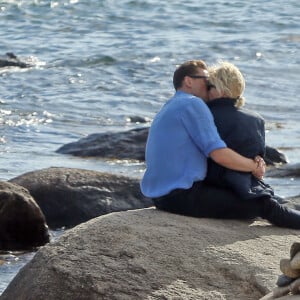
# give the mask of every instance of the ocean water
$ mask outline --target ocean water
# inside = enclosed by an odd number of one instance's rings
[[[209,65],[219,60],[227,60],[236,64],[246,77],[246,107],[257,111],[266,119],[267,145],[281,149],[288,156],[290,163],[299,163],[300,145],[300,2],[295,0],[285,1],[279,0],[263,3],[259,1],[230,1],[220,0],[200,2],[195,0],[188,1],[128,0],[71,0],[65,1],[33,0],[0,0],[0,56],[11,51],[24,60],[32,63],[34,67],[27,69],[10,68],[0,69],[0,180],[7,180],[27,172],[52,166],[73,167],[128,174],[140,178],[145,168],[144,163],[136,161],[112,161],[94,158],[86,159],[59,154],[55,152],[62,145],[79,139],[93,133],[127,130],[143,126],[149,126],[154,115],[173,93],[172,76],[177,65],[188,59],[204,59]],[[0,294],[16,273],[34,254],[7,253],[0,256]],[[284,196],[299,195],[299,178],[266,178],[267,182],[272,184],[278,193]],[[131,116],[139,116],[151,121],[141,124],[128,121]],[[53,239],[59,233],[52,231]]]

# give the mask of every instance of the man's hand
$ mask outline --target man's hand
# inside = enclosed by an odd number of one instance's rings
[[[255,164],[256,162],[256,169],[252,171],[253,176],[260,180],[262,180],[266,170],[266,166],[265,162],[263,158],[259,156],[257,156],[254,159]]]

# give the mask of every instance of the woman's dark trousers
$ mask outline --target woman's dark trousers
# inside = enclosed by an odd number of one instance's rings
[[[280,227],[284,227],[296,229],[300,229],[300,212],[286,207],[270,197],[264,197],[248,200],[242,200],[233,192],[229,190],[204,183],[201,181],[195,183],[190,189],[178,189],[165,196],[153,199],[155,206],[159,209],[173,213],[196,217],[210,218],[243,219],[252,219],[258,217],[264,218],[271,223]]]

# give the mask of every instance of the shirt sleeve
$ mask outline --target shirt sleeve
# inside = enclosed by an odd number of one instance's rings
[[[186,130],[193,141],[202,152],[208,157],[210,153],[214,150],[227,147],[224,141],[220,137],[213,119],[213,116],[206,104],[202,100],[195,97],[195,98],[188,100],[181,114],[181,120]]]

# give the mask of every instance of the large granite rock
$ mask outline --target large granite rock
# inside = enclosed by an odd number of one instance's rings
[[[41,246],[49,242],[49,233],[45,218],[39,207],[26,189],[13,183],[4,182],[0,182],[0,250],[26,250],[33,249],[36,247]]]
[[[51,300],[64,299],[97,300],[101,299],[114,300],[164,300],[186,299],[190,300],[213,299],[243,300],[258,299],[272,290],[280,273],[279,262],[282,257],[289,257],[289,250],[292,243],[299,240],[299,231],[274,227],[262,221],[257,222],[192,218],[163,212],[151,208],[114,213],[99,217],[82,224],[68,231],[56,241],[40,249],[31,262],[22,268],[1,296],[0,300],[22,299]]]
[[[138,179],[117,175],[82,169],[62,168],[54,168],[54,167],[26,173],[8,181],[24,187],[28,190],[43,212],[50,228],[71,227],[79,224],[97,216],[117,211],[149,207],[153,204],[150,199],[146,198],[141,194]]]
[[[149,129],[148,127],[143,127],[121,132],[113,132],[92,134],[75,142],[72,142],[62,146],[56,152],[64,154],[71,154],[75,156],[88,157],[95,157],[115,158],[122,159],[145,160],[145,147]],[[273,165],[276,163],[287,163],[287,157],[281,152],[274,148],[267,146],[266,149],[266,156],[265,160],[268,165]]]

